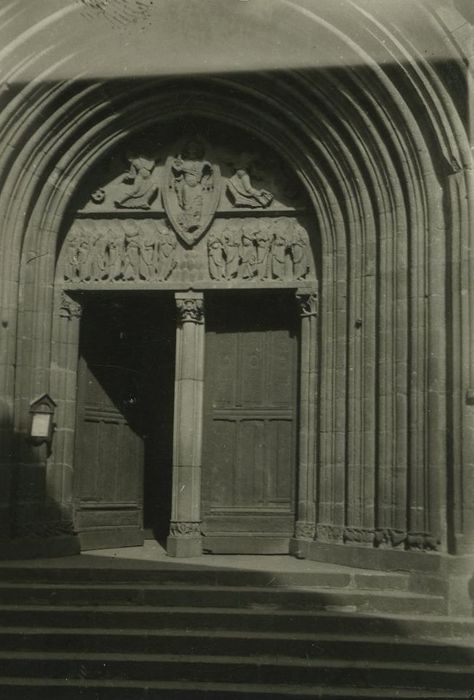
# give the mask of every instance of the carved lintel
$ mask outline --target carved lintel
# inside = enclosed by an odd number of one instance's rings
[[[296,293],[296,298],[299,305],[301,318],[308,317],[317,316],[319,303],[318,294],[315,290],[298,289]]]
[[[305,521],[297,521],[295,525],[295,537],[298,539],[302,539],[313,540],[315,535],[315,524],[311,522]]]
[[[198,297],[188,297],[176,295],[176,303],[178,315],[178,321],[181,325],[188,322],[198,324],[202,324],[204,321],[204,304],[202,296]]]
[[[176,521],[171,521],[170,526],[170,535],[176,537],[200,537],[201,531],[200,522]]]
[[[61,293],[61,297],[59,309],[59,315],[63,318],[70,320],[77,318],[81,318],[82,314],[82,305],[67,294],[63,291]]]
[[[344,528],[341,526],[329,524],[323,524],[319,523],[316,528],[316,539],[321,542],[334,543],[343,541]]]

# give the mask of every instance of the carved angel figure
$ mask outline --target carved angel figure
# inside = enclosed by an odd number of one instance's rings
[[[149,209],[151,202],[157,193],[158,187],[151,177],[155,166],[155,160],[141,155],[131,155],[129,159],[130,166],[128,171],[124,175],[122,179],[123,182],[130,185],[130,189],[119,199],[115,201],[116,207],[127,208],[134,208]]]
[[[274,198],[270,192],[264,189],[260,189],[253,186],[251,181],[252,169],[252,161],[248,154],[242,154],[238,164],[233,164],[234,173],[227,181],[227,191],[235,207],[261,208],[265,208],[269,206]]]
[[[171,168],[173,179],[173,185],[181,211],[177,218],[180,225],[187,231],[192,232],[200,227],[203,208],[203,192],[213,189],[213,169],[210,162],[203,160],[205,152],[204,147],[200,142],[190,140],[186,143],[182,153],[173,160]]]

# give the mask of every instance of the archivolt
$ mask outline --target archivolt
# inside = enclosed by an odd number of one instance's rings
[[[57,66],[48,53],[39,58],[38,80],[21,88],[21,74],[34,60],[25,58],[10,70],[11,93],[0,122],[2,188],[0,206],[5,215],[2,231],[2,333],[8,341],[1,344],[3,422],[8,455],[12,423],[19,434],[25,432],[28,400],[49,387],[54,269],[62,223],[74,193],[105,153],[136,130],[187,111],[238,125],[252,131],[278,150],[300,177],[313,203],[319,234],[314,246],[321,268],[321,318],[320,329],[318,537],[387,540],[411,532],[447,540],[443,503],[446,474],[446,409],[460,413],[460,392],[450,407],[446,392],[446,375],[469,382],[469,376],[461,377],[461,361],[447,361],[445,349],[462,340],[462,320],[473,312],[457,303],[452,291],[463,288],[465,277],[459,256],[471,220],[465,194],[472,191],[470,150],[456,103],[435,70],[406,38],[354,5],[343,29],[311,11],[315,37],[323,28],[353,61],[346,67],[187,78],[161,78],[105,82],[82,80],[80,74],[67,81],[48,81]],[[371,58],[374,45],[385,53],[387,64]],[[446,323],[446,311],[455,312],[451,328]],[[64,56],[59,60],[71,66],[76,56]],[[449,480],[453,490],[458,482],[455,471]],[[456,428],[459,437],[463,426],[459,415]],[[452,527],[462,532],[462,521]],[[447,270],[447,258],[455,264]]]

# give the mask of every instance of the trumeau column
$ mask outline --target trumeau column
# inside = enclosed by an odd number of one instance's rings
[[[178,316],[176,343],[176,359],[173,464],[172,509],[169,537],[167,541],[168,555],[179,557],[199,556],[202,552],[202,544],[200,528],[201,492],[201,470],[203,414],[204,360],[204,315],[203,294],[194,292],[175,293]]]
[[[299,306],[301,319],[300,360],[299,452],[297,519],[295,529],[295,538],[301,540],[314,540],[316,513],[315,499],[316,459],[316,409],[317,371],[316,367],[317,357],[317,329],[318,295],[314,289],[298,289],[296,296]]]

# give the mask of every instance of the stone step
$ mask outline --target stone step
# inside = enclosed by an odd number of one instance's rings
[[[146,685],[137,681],[115,680],[105,680],[34,679],[10,677],[0,679],[0,697],[10,700],[80,700],[250,700],[257,698],[273,700],[345,700],[466,700],[466,690],[446,689],[436,690],[393,688],[388,687],[364,688],[333,687],[320,685],[260,684],[241,683],[237,686],[233,683],[219,683],[147,681]]]
[[[177,568],[168,567],[152,568],[147,567],[141,562],[132,568],[111,568],[57,567],[10,566],[3,564],[0,568],[0,581],[5,582],[62,583],[132,583],[179,584],[192,582],[199,585],[269,587],[296,587],[338,588],[351,587],[363,590],[408,590],[410,586],[410,575],[405,573],[361,572],[340,570],[302,571],[269,571],[181,566]]]
[[[0,604],[16,603],[71,604],[123,604],[146,605],[204,607],[226,607],[276,609],[306,609],[317,610],[343,607],[362,612],[374,611],[379,612],[425,614],[442,614],[447,611],[443,596],[426,595],[404,591],[363,591],[351,589],[278,588],[223,586],[211,586],[187,584],[162,585],[153,583],[100,585],[96,584],[50,584],[2,583],[0,587]]]
[[[449,638],[454,639],[474,639],[474,619],[432,615],[381,614],[287,609],[283,610],[212,607],[202,607],[178,606],[174,607],[141,605],[98,605],[94,606],[74,605],[44,604],[40,605],[0,605],[0,619],[3,627],[18,627],[89,628],[93,627],[104,630],[117,629],[123,630],[140,629],[146,633],[150,630],[168,629],[183,630],[194,629],[235,631],[240,630],[268,632],[373,635],[426,639]]]
[[[82,653],[18,652],[8,652],[0,651],[0,667],[2,676],[30,678],[137,680],[145,682],[149,680],[203,682],[270,684],[284,684],[293,679],[295,683],[306,685],[325,685],[352,688],[380,687],[465,690],[467,694],[474,688],[474,669],[471,663],[443,664],[405,663],[374,660],[318,659],[298,659],[286,656],[209,656],[203,655]]]
[[[444,639],[425,641],[401,639],[394,636],[351,635],[291,632],[267,632],[243,630],[230,631],[198,629],[187,630],[161,629],[156,630],[130,629],[125,631],[120,629],[74,628],[50,628],[4,627],[0,630],[0,650],[11,652],[54,652],[99,653],[168,654],[237,656],[252,655],[268,656],[272,655],[298,658],[359,660],[368,659],[405,662],[440,664],[474,663],[473,638],[469,642]]]

